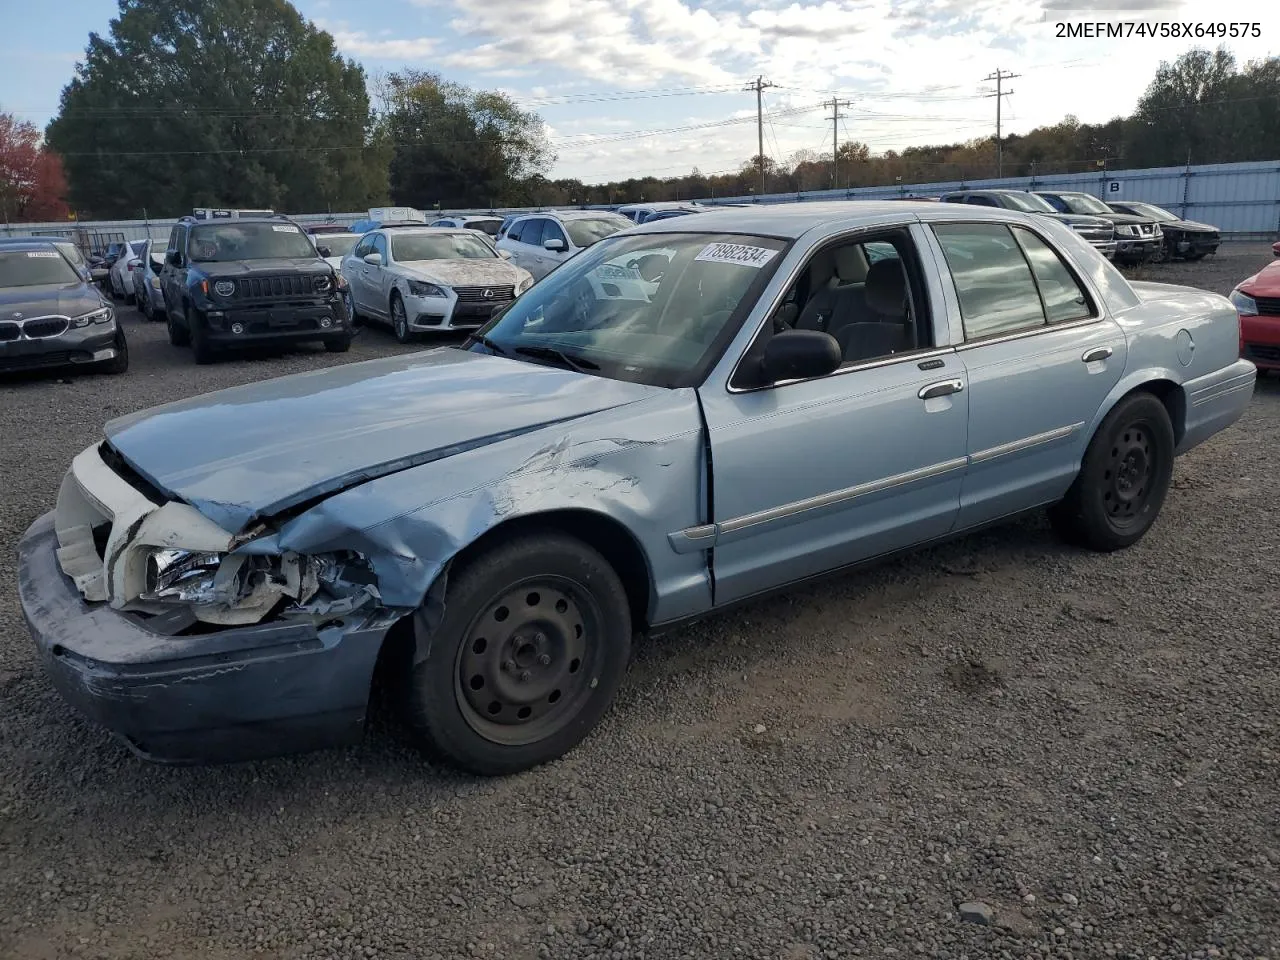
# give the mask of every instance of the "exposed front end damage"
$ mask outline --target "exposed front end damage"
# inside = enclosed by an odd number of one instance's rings
[[[241,533],[230,533],[186,503],[172,499],[104,459],[104,450],[94,446],[78,455],[62,484],[56,509],[36,520],[19,544],[18,582],[23,612],[52,683],[69,702],[150,760],[177,763],[234,761],[354,743],[361,737],[374,669],[388,628],[407,611],[384,606],[373,570],[360,555],[343,550],[314,555],[275,550],[272,531],[263,524]]]
[[[288,551],[264,552],[258,542],[272,533],[263,523],[239,533],[229,532],[186,503],[165,498],[156,491],[144,492],[104,460],[102,447],[95,445],[79,453],[62,482],[54,515],[58,564],[88,602],[107,602],[112,609],[164,618],[170,629],[200,623],[224,627],[256,624],[271,618],[318,623],[358,613],[373,622],[393,622],[401,614],[383,609],[375,575],[361,556],[348,552],[309,556]]]

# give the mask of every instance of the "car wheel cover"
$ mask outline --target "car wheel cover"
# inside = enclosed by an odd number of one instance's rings
[[[597,687],[603,612],[586,586],[566,577],[543,575],[518,581],[485,605],[467,630],[457,654],[454,683],[456,703],[469,727],[488,741],[508,746],[521,746],[543,741],[573,724]]]
[[[402,300],[398,297],[395,297],[392,304],[393,324],[394,329],[398,337],[403,338],[407,337],[408,333],[407,317]]]
[[[1141,523],[1155,493],[1160,472],[1162,455],[1152,429],[1145,421],[1136,421],[1116,431],[1104,464],[1102,499],[1108,522],[1117,531],[1125,531]]]

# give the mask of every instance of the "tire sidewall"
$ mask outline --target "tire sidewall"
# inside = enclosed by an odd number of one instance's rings
[[[411,335],[408,325],[407,312],[402,300],[397,293],[391,297],[391,323],[393,332],[399,343],[408,343]],[[402,328],[397,319],[397,304],[399,304],[400,311],[404,318],[404,323]]]
[[[1171,485],[1174,454],[1176,443],[1173,428],[1167,411],[1159,399],[1148,393],[1138,393],[1122,399],[1103,421],[1088,449],[1082,465],[1080,497],[1081,517],[1094,537],[1108,548],[1119,549],[1135,543],[1145,535],[1160,513]],[[1119,529],[1111,522],[1104,498],[1109,482],[1105,476],[1109,449],[1123,430],[1140,425],[1149,430],[1158,450],[1151,480],[1155,487],[1144,504],[1140,514],[1141,522]]]
[[[630,657],[632,623],[627,595],[618,576],[598,552],[574,539],[553,533],[519,538],[483,556],[457,573],[448,584],[442,620],[427,637],[420,614],[414,616],[419,648],[426,647],[426,656],[412,669],[403,693],[411,724],[428,740],[428,746],[454,764],[480,775],[503,775],[534,767],[563,755],[583,740],[609,709],[625,674]],[[599,608],[601,624],[591,692],[571,721],[542,740],[518,746],[497,743],[482,736],[469,723],[457,698],[456,681],[459,653],[477,616],[495,599],[520,580],[541,575],[566,577],[590,593]]]

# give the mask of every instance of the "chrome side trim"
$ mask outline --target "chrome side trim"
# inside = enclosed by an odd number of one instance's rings
[[[719,524],[719,534],[723,535],[740,531],[764,523],[851,500],[911,483],[943,475],[965,467],[969,458],[961,457],[824,494],[739,517]]]
[[[1246,390],[1253,390],[1255,383],[1251,378],[1248,382],[1240,383],[1234,383],[1197,398],[1191,403],[1194,408],[1210,402],[1217,400],[1234,393]]]
[[[1237,390],[1252,386],[1256,379],[1256,375],[1253,371],[1248,373],[1241,374],[1216,384],[1212,384],[1194,392],[1191,398],[1193,407],[1210,401]]]
[[[1031,328],[1013,333],[969,341],[956,347],[956,352],[961,352],[990,345],[1025,339],[1045,334],[1057,330],[1079,328],[1099,323],[1106,318],[1102,314],[1080,320],[1062,322],[1054,324],[1044,324]]]
[[[705,524],[687,528],[668,534],[668,540],[674,552],[681,554],[686,554],[708,549],[714,546],[717,534],[717,526],[713,524]]]
[[[1083,421],[985,449],[970,455],[969,463],[978,464],[1016,453],[1058,440],[1067,438],[1085,426]]]
[[[829,506],[845,503],[851,500],[915,482],[929,479],[962,469],[967,465],[968,457],[961,457],[873,481],[834,491],[738,517],[719,524],[699,525],[670,534],[668,539],[676,551],[683,553],[712,547],[723,537],[766,523]]]

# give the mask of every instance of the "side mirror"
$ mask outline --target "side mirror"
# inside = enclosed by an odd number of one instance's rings
[[[769,339],[760,363],[760,374],[762,385],[787,380],[806,379],[824,376],[838,369],[843,361],[842,352],[835,338],[825,332],[810,330],[787,330],[775,334]]]
[[[543,242],[544,249],[553,252],[564,252],[567,248],[565,241],[558,239],[550,239]]]
[[[505,249],[499,249],[498,252],[499,256],[504,259],[509,260],[511,259],[512,255],[510,251]]]
[[[332,255],[329,247],[325,245],[319,245],[317,248],[318,253],[321,258],[328,258]]]
[[[380,253],[374,252],[366,254],[363,258],[364,262],[371,265],[377,266],[382,264],[382,257]]]
[[[181,266],[181,253],[176,250],[166,252],[165,260],[164,262],[170,265],[177,266]]]

